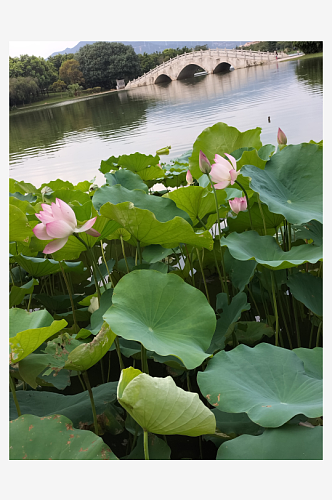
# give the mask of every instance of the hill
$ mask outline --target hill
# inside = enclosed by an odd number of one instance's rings
[[[137,54],[146,52],[146,53],[150,54],[154,52],[161,52],[167,48],[181,48],[185,46],[189,48],[193,48],[197,45],[203,45],[207,44],[209,48],[213,49],[216,48],[224,48],[231,49],[246,43],[245,41],[118,41],[121,43],[128,45],[132,45]],[[87,44],[97,43],[94,41],[82,41],[72,48],[67,48],[62,51],[52,53],[49,57],[59,54],[74,53],[78,52],[80,48]]]

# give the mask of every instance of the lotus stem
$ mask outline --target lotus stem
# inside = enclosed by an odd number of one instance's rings
[[[259,208],[263,223],[264,230],[264,234],[267,235],[267,233],[265,219],[263,211],[260,200],[259,195],[257,195],[257,199]],[[249,207],[248,200],[247,202],[247,203]],[[276,237],[278,238],[277,234]]]
[[[116,347],[116,351],[118,356],[120,368],[120,372],[121,371],[126,368],[125,367],[122,358],[118,337],[116,337],[114,341],[115,347]]]
[[[83,371],[82,373],[84,380],[86,386],[89,394],[92,410],[93,415],[94,429],[95,434],[98,436],[98,425],[96,412],[93,395],[91,387],[88,376],[87,371]]]
[[[113,288],[115,287],[113,280],[113,279],[109,270],[106,259],[103,247],[103,243],[102,240],[100,240],[101,248],[102,257],[105,264],[105,266],[107,270],[109,278]]]
[[[59,266],[61,270],[62,275],[66,285],[70,300],[73,316],[74,325],[76,333],[80,330],[80,329],[77,322],[75,308],[72,294],[70,286],[64,270],[60,261],[59,262]]]
[[[206,295],[209,305],[211,305],[210,302],[209,294],[204,272],[202,263],[199,252],[196,246],[196,250],[199,263],[201,271],[204,284]]]
[[[311,349],[313,335],[314,323],[312,322],[310,333],[309,342],[309,347],[307,348]]]
[[[149,372],[147,358],[146,350],[143,344],[141,344],[141,367],[143,372],[147,374],[149,374]]]
[[[18,417],[21,416],[21,412],[19,404],[17,398],[16,393],[15,384],[12,376],[10,372],[9,376],[10,384],[10,388],[13,395],[13,398],[15,405],[17,411]]]
[[[137,240],[137,246],[138,256],[140,264],[141,266],[142,264],[142,255],[141,251],[140,242],[141,241]]]
[[[272,294],[273,298],[273,302],[275,317],[276,322],[275,333],[275,346],[278,346],[279,340],[279,321],[277,305],[275,289],[275,285],[274,280],[273,271],[270,271],[271,281]]]
[[[144,428],[144,454],[145,460],[149,460],[149,456],[148,443],[148,430],[147,432]]]
[[[322,321],[320,321],[320,322],[317,333],[316,346],[317,348],[319,345],[319,343],[321,331],[322,325]]]
[[[213,253],[216,266],[217,271],[218,273],[222,288],[223,291],[225,291],[224,288],[223,280],[221,274],[220,269],[218,264],[215,249],[213,245]],[[200,223],[201,223],[205,230],[208,230],[206,226],[201,219],[197,216],[198,219]]]
[[[190,258],[188,249],[187,248],[186,243],[185,246],[187,254],[187,258],[188,258],[191,270],[192,286],[196,287],[195,286],[195,282],[193,269],[192,262]]]
[[[121,244],[122,250],[122,251],[125,262],[126,267],[127,271],[128,274],[130,272],[127,260],[125,251],[124,246],[123,238],[121,234],[120,237]]]

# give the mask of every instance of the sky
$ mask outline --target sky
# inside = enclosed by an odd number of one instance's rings
[[[72,48],[79,43],[80,40],[76,41],[9,41],[9,57],[19,57],[26,54],[45,58],[49,57],[52,53],[61,51],[67,48]]]

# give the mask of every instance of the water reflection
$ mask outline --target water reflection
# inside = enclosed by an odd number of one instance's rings
[[[96,176],[101,160],[113,155],[128,154],[138,151],[147,154],[154,154],[156,150],[167,145],[173,145],[168,159],[176,157],[191,148],[196,138],[205,128],[222,121],[243,131],[251,128],[262,127],[261,139],[264,144],[270,143],[275,144],[278,126],[285,131],[290,144],[312,140],[318,141],[322,139],[322,58],[313,58],[304,61],[298,60],[237,70],[221,74],[208,75],[133,89],[80,100],[66,105],[56,105],[12,115],[10,119],[10,176],[37,184],[59,177],[75,182]],[[266,119],[271,116],[271,123]]]

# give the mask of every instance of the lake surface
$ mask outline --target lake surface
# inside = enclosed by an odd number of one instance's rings
[[[98,170],[101,161],[110,157],[138,152],[155,155],[157,149],[171,145],[171,155],[161,157],[161,161],[172,159],[191,149],[198,135],[206,128],[218,122],[224,122],[243,131],[261,126],[261,140],[263,144],[276,144],[278,126],[285,132],[289,144],[321,140],[323,136],[323,57],[317,57],[304,60],[299,59],[231,71],[227,73],[204,76],[117,92],[50,106],[45,105],[31,111],[25,110],[10,116],[10,177],[32,183],[38,188],[42,183],[60,178],[75,183],[85,180],[92,180],[96,175],[96,182],[100,185],[104,183],[104,177]]]

